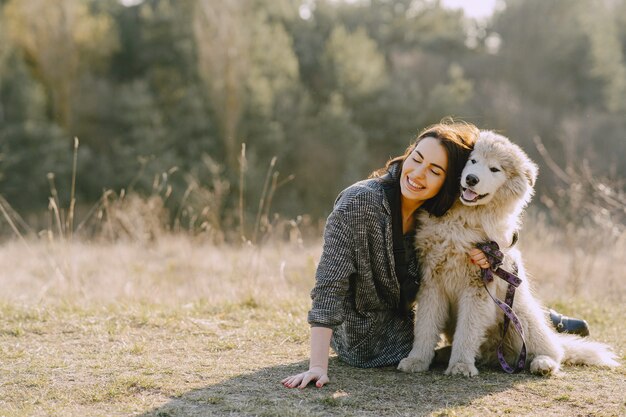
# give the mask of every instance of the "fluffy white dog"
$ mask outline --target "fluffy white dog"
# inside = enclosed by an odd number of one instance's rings
[[[502,269],[516,272],[523,282],[516,290],[513,309],[519,318],[525,334],[530,372],[545,375],[559,372],[561,363],[613,366],[619,365],[608,346],[572,335],[559,334],[549,325],[544,310],[531,294],[519,250],[510,246],[515,232],[519,228],[521,212],[531,199],[538,168],[520,148],[501,135],[482,130],[461,177],[461,198],[443,217],[436,217],[422,211],[418,219],[419,229],[416,246],[423,273],[416,314],[414,344],[409,356],[401,361],[398,367],[403,372],[422,372],[429,368],[442,332],[452,344],[452,349],[446,374],[472,376],[479,374],[474,360],[497,365],[496,349],[501,340],[501,330],[504,316],[483,287],[480,268],[469,263],[467,254],[477,242],[496,241],[506,257]],[[504,354],[509,363],[514,361],[522,345],[521,339],[511,325],[504,340]],[[503,301],[508,284],[497,276],[486,286],[494,296]]]

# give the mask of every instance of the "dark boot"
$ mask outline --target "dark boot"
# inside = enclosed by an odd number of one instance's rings
[[[558,313],[550,308],[549,312],[551,321],[558,332],[561,333],[575,334],[584,337],[589,335],[589,328],[588,324],[585,320],[568,317]]]

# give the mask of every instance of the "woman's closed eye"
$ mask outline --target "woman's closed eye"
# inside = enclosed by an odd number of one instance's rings
[[[430,169],[430,170],[434,175],[439,176],[441,175],[441,172],[437,169]],[[419,160],[415,158],[412,158],[416,163],[420,164],[424,161],[423,160]]]

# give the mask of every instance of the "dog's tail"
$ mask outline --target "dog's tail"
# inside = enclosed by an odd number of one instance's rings
[[[615,367],[620,365],[615,354],[608,345],[598,342],[587,340],[575,335],[563,334],[557,334],[564,348],[563,363],[575,365],[592,365],[606,367]]]

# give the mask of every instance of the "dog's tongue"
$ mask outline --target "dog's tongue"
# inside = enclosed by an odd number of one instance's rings
[[[463,194],[463,198],[468,201],[471,201],[478,196],[478,194],[468,188],[464,190]]]

